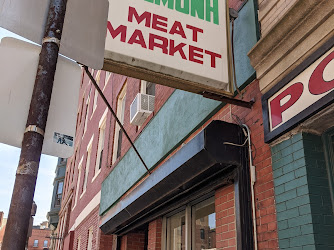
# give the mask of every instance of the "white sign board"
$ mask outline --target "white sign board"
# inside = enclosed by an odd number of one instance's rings
[[[103,64],[104,49],[107,25],[108,5],[108,0],[69,0],[67,6],[60,49],[60,54],[64,55],[76,61],[95,69],[101,69]],[[44,34],[44,29],[50,2],[49,0],[35,0],[31,1],[13,0],[0,0],[0,26],[40,45]]]
[[[40,47],[12,38],[5,38],[1,40],[0,49],[0,72],[1,76],[0,89],[0,117],[2,117],[0,124],[0,142],[17,147],[21,147],[23,136],[25,129],[32,94],[33,90],[39,57]],[[80,83],[82,72],[80,67],[74,62],[59,55],[50,105],[42,152],[41,153],[58,157],[67,158],[73,154],[74,148],[74,141]]]
[[[265,141],[267,142],[272,140],[289,129],[303,121],[323,107],[334,101],[334,49],[333,47],[319,57],[315,54],[304,62],[305,66],[303,64],[269,91],[263,97],[263,105],[265,132]],[[318,50],[323,53],[323,49]],[[313,63],[308,63],[313,60]]]
[[[227,94],[231,93],[229,59],[230,52],[228,44],[227,13],[227,5],[226,0],[208,0],[204,1],[178,0],[111,0],[109,8],[104,69],[158,83],[198,93],[205,91]]]

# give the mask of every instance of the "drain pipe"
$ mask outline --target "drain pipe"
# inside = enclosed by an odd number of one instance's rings
[[[254,249],[257,250],[258,248],[257,236],[256,219],[255,200],[254,189],[254,185],[256,181],[256,172],[255,167],[253,164],[252,154],[251,143],[251,135],[249,127],[245,124],[241,125],[247,130],[248,141],[249,159],[250,170],[251,180],[251,190],[252,202],[253,222],[254,243]]]

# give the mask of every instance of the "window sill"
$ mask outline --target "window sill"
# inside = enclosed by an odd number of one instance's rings
[[[91,183],[93,183],[100,173],[101,171],[101,169],[99,169],[96,173],[92,179]]]
[[[97,108],[97,104],[94,108],[93,106],[93,110],[90,118],[90,121],[93,117]]]
[[[80,199],[84,196],[84,195],[86,191],[86,189],[85,189],[80,196],[79,200]]]

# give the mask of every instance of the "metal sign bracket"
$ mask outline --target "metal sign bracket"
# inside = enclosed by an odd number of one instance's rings
[[[245,101],[229,97],[222,95],[217,94],[205,91],[201,93],[203,97],[219,101],[235,105],[251,109],[253,105],[255,102],[254,97],[253,99],[249,101]]]

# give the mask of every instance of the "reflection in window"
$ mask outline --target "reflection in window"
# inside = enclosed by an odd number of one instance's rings
[[[216,229],[215,212],[215,208],[214,197],[211,198],[200,203],[192,207],[192,233],[193,231],[192,239],[193,249],[198,250],[207,249],[211,249],[216,247]]]
[[[34,240],[33,247],[38,247],[38,240]]]
[[[62,195],[63,187],[63,183],[64,185],[63,181],[59,182],[58,183],[58,184],[56,196],[55,206],[60,206],[61,204]]]
[[[181,250],[185,249],[185,211],[183,211],[168,218],[167,219],[167,249],[172,250]]]

